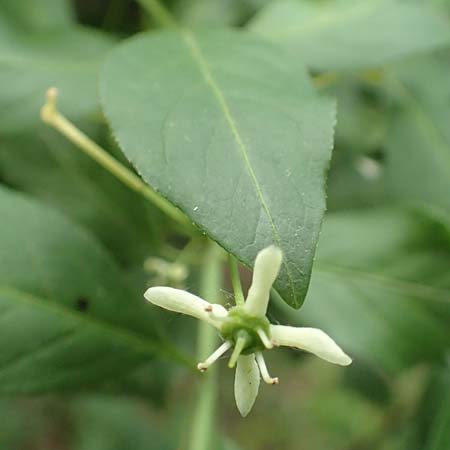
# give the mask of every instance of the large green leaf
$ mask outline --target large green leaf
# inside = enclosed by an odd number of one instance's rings
[[[182,210],[214,239],[248,265],[252,264],[257,252],[270,243],[275,243],[283,249],[286,258],[276,287],[287,302],[295,307],[300,307],[307,289],[313,256],[325,205],[324,182],[332,145],[332,131],[335,120],[333,102],[318,97],[312,87],[301,63],[277,47],[243,34],[226,31],[174,32],[143,35],[129,41],[112,52],[103,69],[101,81],[102,102],[115,136],[127,156],[148,183]]]
[[[269,4],[250,24],[252,30],[292,49],[314,68],[324,70],[340,70],[374,66],[418,52],[427,51],[450,43],[450,28],[447,21],[432,5],[425,2],[394,0],[366,0],[356,2],[352,0],[324,1],[292,0],[283,0]]]
[[[9,190],[0,189],[0,207],[2,214],[0,241],[0,315],[2,323],[0,333],[0,393],[19,392],[33,392],[67,388],[83,387],[91,383],[115,377],[135,368],[157,353],[164,353],[164,345],[156,340],[155,323],[143,300],[127,287],[116,265],[91,236],[56,212]]]
[[[286,311],[293,323],[303,322],[321,327],[332,335],[355,358],[390,371],[395,371],[416,363],[441,357],[450,346],[450,336],[448,332],[450,323],[450,250],[440,234],[442,230],[418,219],[415,215],[387,210],[376,210],[369,212],[339,213],[330,215],[325,222],[307,301],[300,312]]]
[[[39,112],[46,90],[51,86],[56,86],[61,91],[61,109],[72,118],[78,118],[95,112],[98,108],[97,79],[98,68],[104,54],[111,47],[111,41],[99,33],[76,27],[54,28],[24,31],[0,9],[0,109],[4,111],[0,125],[0,134],[23,132],[24,127],[32,126],[39,122]]]
[[[450,227],[450,115],[449,102],[450,94],[448,53],[443,53],[440,58],[429,58],[413,61],[394,68],[387,75],[390,90],[397,101],[398,107],[390,118],[390,131],[386,145],[388,152],[386,165],[385,184],[389,194],[395,201],[419,203],[435,211]]]

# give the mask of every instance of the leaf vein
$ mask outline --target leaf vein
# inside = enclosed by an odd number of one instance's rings
[[[276,244],[280,246],[281,239],[269,209],[260,185],[255,173],[251,165],[247,150],[243,141],[224,95],[222,91],[215,81],[202,53],[192,32],[188,30],[183,30],[182,34],[184,41],[188,47],[194,61],[197,65],[203,77],[205,82],[209,87],[217,100],[235,140],[255,189],[261,205],[269,221],[274,239]],[[291,289],[292,295],[294,295],[294,285],[290,269],[287,263],[283,262]]]

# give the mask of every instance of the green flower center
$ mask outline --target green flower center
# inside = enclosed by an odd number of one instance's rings
[[[270,323],[266,317],[260,317],[251,315],[241,306],[237,306],[229,310],[229,315],[220,328],[220,332],[223,338],[236,344],[238,337],[244,337],[246,342],[242,354],[251,354],[255,352],[264,350],[264,345],[259,336],[257,330],[260,329],[270,338],[270,331],[269,327]]]

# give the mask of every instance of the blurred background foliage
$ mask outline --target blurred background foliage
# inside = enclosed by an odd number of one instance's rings
[[[220,387],[214,450],[303,450],[448,450],[450,446],[450,91],[450,2],[446,0],[401,1],[299,0],[169,0],[166,5],[181,22],[189,26],[234,26],[274,39],[304,59],[320,92],[338,98],[338,120],[328,184],[328,208],[306,304],[297,312],[275,299],[271,307],[271,320],[323,327],[354,357],[354,365],[344,371],[294,351],[277,352],[270,362],[282,382],[279,387],[262,389],[253,413],[243,421],[234,409],[232,371],[220,370]],[[124,0],[2,0],[0,7],[0,136],[1,226],[0,275],[2,324],[0,334],[0,389],[1,399],[0,448],[10,450],[105,450],[184,449],[187,442],[196,390],[203,380],[190,369],[177,363],[176,347],[194,355],[195,339],[194,321],[142,307],[139,299],[146,285],[164,283],[197,291],[199,243],[189,246],[165,216],[40,122],[38,114],[46,88],[55,84],[63,93],[60,108],[66,115],[123,163],[127,164],[110,135],[98,104],[97,73],[105,54],[121,39],[157,26],[140,2]],[[80,313],[54,322],[56,311],[41,313],[28,298],[29,308],[7,312],[17,293],[2,288],[12,281],[37,296],[46,289]],[[81,328],[84,341],[81,349],[55,348],[51,342]],[[28,271],[29,255],[21,254],[21,244],[35,248],[35,264],[48,276],[45,284]],[[30,359],[14,352],[14,343],[25,336],[27,352],[48,342],[51,349]],[[225,302],[230,302],[229,287],[223,291]],[[339,13],[337,24],[329,19]],[[81,314],[88,309],[89,321]]]

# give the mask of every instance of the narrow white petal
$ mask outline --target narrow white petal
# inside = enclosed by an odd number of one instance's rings
[[[205,311],[209,314],[211,318],[215,320],[222,321],[228,316],[228,312],[222,305],[216,304],[209,304],[205,307]]]
[[[255,260],[252,284],[249,290],[245,305],[246,310],[251,314],[258,316],[265,316],[270,295],[270,290],[278,274],[282,260],[282,251],[277,247],[272,245],[259,252]]]
[[[216,327],[220,326],[221,321],[213,318],[207,310],[214,310],[214,312],[222,317],[228,314],[226,310],[223,306],[216,304],[212,305],[206,301],[186,291],[167,287],[152,287],[145,292],[144,297],[153,304],[168,310],[188,315],[204,321]]]
[[[247,416],[253,406],[257,396],[260,382],[260,375],[258,367],[255,360],[255,354],[249,355],[240,355],[237,361],[237,364],[235,376],[235,398],[237,407],[240,413],[243,417]]]
[[[310,352],[323,359],[329,362],[345,366],[351,364],[352,361],[350,357],[344,353],[342,349],[336,344],[334,340],[321,330],[315,328],[295,327],[275,325],[271,325],[270,328],[272,338],[276,344],[298,348]]]

